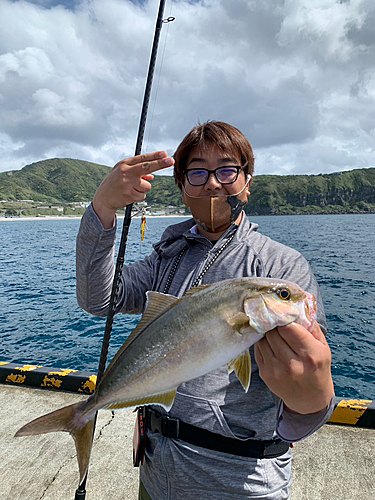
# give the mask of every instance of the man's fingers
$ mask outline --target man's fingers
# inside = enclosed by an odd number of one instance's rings
[[[328,345],[326,338],[317,321],[315,321],[314,327],[311,333],[315,338],[324,344]]]
[[[269,342],[268,341],[266,336],[265,336],[254,345],[254,347],[261,356],[263,361],[267,359],[272,359],[277,357],[277,353],[274,352]],[[275,329],[276,333],[278,332]],[[273,329],[272,332],[274,331]]]
[[[151,185],[148,181],[141,178],[140,180],[139,178],[139,183],[137,182],[133,187],[133,189],[137,192],[144,194],[150,191],[152,186]]]
[[[158,151],[160,152],[139,155],[135,157],[129,159],[124,161],[128,164],[126,165],[137,167],[137,174],[140,176],[151,174],[154,172],[174,165],[174,159],[167,156],[167,153],[164,151]]]
[[[142,179],[147,180],[145,181],[150,181],[154,179],[154,175],[150,174],[148,174],[143,176],[142,175]]]
[[[145,200],[146,196],[146,194],[138,191],[134,189],[133,192],[132,197],[135,203],[136,202],[140,202]]]
[[[166,151],[160,151],[152,153],[138,155],[128,159],[124,160],[127,164],[131,166],[155,160],[162,159],[167,157],[167,155]]]
[[[302,326],[296,323],[292,323],[288,325],[282,327],[278,327],[278,331],[281,337],[288,345],[291,349],[297,353],[306,352],[313,348],[317,340],[326,345],[327,343],[325,337],[316,321],[312,334],[308,331]]]

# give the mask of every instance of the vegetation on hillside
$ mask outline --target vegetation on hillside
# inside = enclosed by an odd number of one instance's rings
[[[80,160],[55,158],[34,163],[23,168],[24,169],[0,173],[0,200],[29,200],[53,202],[69,202],[90,200],[101,182],[110,171],[110,167],[96,164]]]
[[[278,214],[375,212],[375,168],[367,168],[332,174],[279,176],[271,175],[255,176],[251,186],[251,196],[245,211],[250,214],[265,215]],[[53,204],[58,203],[88,202],[92,199],[99,184],[110,171],[110,167],[79,160],[55,158],[34,163],[25,167],[21,170],[0,173],[0,200],[31,200]],[[148,205],[182,207],[183,205],[180,192],[174,183],[173,177],[155,175],[152,189],[147,195]]]

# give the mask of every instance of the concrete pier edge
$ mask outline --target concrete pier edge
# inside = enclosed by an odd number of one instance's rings
[[[89,395],[94,392],[96,383],[96,374],[85,371],[81,371],[70,369],[53,368],[36,365],[19,364],[4,362],[0,362],[0,383],[8,385],[21,385],[26,387],[85,394]],[[328,423],[339,425],[348,425],[355,426],[359,428],[375,429],[375,402],[371,400],[360,400],[335,397],[335,410],[331,418]]]

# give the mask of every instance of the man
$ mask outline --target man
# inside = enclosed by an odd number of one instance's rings
[[[193,214],[193,219],[168,227],[151,255],[142,261],[124,268],[117,312],[141,313],[145,304],[145,292],[150,289],[182,297],[191,286],[247,276],[270,277],[296,282],[305,290],[315,294],[318,304],[318,321],[312,334],[295,323],[271,331],[251,349],[253,368],[250,389],[246,394],[237,378],[224,367],[180,386],[173,406],[168,415],[161,407],[151,407],[147,414],[148,429],[145,461],[141,469],[140,499],[222,500],[227,498],[276,499],[289,498],[291,482],[291,454],[288,443],[303,439],[320,427],[331,415],[333,408],[333,386],[330,369],[331,355],[325,337],[326,329],[324,311],[317,283],[306,260],[296,251],[259,234],[257,225],[249,222],[242,209],[247,200],[254,167],[253,151],[249,142],[239,130],[223,122],[208,122],[192,129],[177,149],[173,159],[160,152],[135,157],[119,162],[97,190],[92,205],[83,217],[77,241],[77,297],[81,307],[95,315],[106,315],[114,270],[114,251],[116,210],[136,201],[142,201],[151,188],[152,172],[174,165],[175,180],[182,192],[183,201]],[[177,422],[184,431],[184,441],[170,428]]]

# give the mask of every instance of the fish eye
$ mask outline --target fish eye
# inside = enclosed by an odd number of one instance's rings
[[[291,295],[290,291],[288,289],[284,288],[281,288],[277,290],[276,293],[280,299],[284,300],[285,301],[289,299]]]

